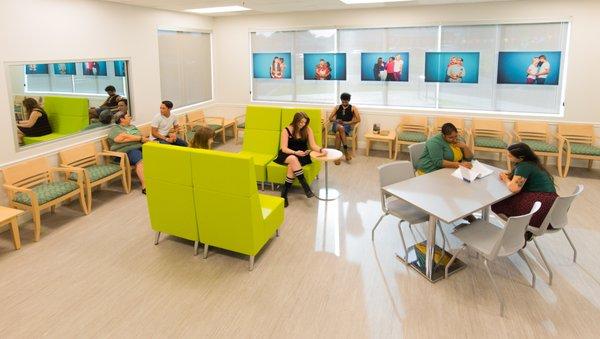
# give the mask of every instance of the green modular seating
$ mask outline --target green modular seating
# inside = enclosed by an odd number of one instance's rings
[[[315,108],[283,108],[281,111],[281,130],[288,126],[292,121],[294,114],[301,111],[306,113],[310,119],[310,126],[314,134],[317,145],[321,145],[322,143],[321,109]],[[287,167],[271,161],[267,166],[267,178],[269,182],[281,184],[285,181]],[[321,164],[319,161],[313,160],[312,164],[303,167],[306,179],[309,184],[316,178],[321,168]],[[299,185],[298,180],[294,180],[294,185]]]
[[[195,202],[200,237],[205,244],[203,256],[207,256],[208,246],[214,246],[250,256],[250,270],[253,266],[254,257],[266,243],[277,231],[284,219],[283,198],[267,195],[258,194],[256,184],[255,167],[251,156],[212,151],[200,150],[191,154]]]
[[[281,107],[271,106],[259,106],[249,105],[246,109],[246,120],[245,124],[247,129],[255,129],[275,131],[280,132],[281,130]]]
[[[147,142],[143,147],[149,213],[152,227],[157,232],[157,243],[160,233],[165,233],[195,241],[195,250],[199,241],[204,243],[205,258],[210,245],[250,256],[250,270],[253,266],[254,257],[279,228],[284,219],[283,198],[258,194],[256,186],[255,166],[251,156],[207,150],[186,148]]]
[[[88,108],[89,110],[89,100],[86,98],[62,97],[49,96],[44,98],[44,109],[48,115],[48,118],[53,132],[49,134],[37,137],[25,136],[23,139],[25,145],[52,140],[75,133],[80,131],[89,125]]]

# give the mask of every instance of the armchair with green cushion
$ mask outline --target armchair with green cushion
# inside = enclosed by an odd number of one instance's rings
[[[258,194],[256,183],[255,166],[251,156],[247,155],[195,149],[191,151],[191,169],[194,192],[194,199],[198,229],[200,237],[204,243],[204,257],[206,258],[210,245],[250,256],[250,270],[252,270],[255,256],[272,236],[276,233],[284,219],[283,202],[282,198],[267,195]]]
[[[146,187],[148,207],[152,229],[157,232],[155,244],[158,244],[161,232],[167,234],[194,241],[194,247],[196,255],[200,239],[198,231],[192,179],[190,154],[191,149],[156,143],[147,143],[143,145],[144,163],[144,173],[146,181]]]
[[[309,125],[314,133],[315,141],[317,145],[322,145],[321,109],[315,108],[283,108],[281,114],[281,131],[292,122],[294,114],[301,111],[306,113],[310,119]],[[276,183],[280,184],[285,181],[287,169],[286,166],[281,165],[271,161],[267,166],[267,180],[272,183]],[[321,168],[321,162],[314,160],[311,164],[304,166],[304,174],[308,184],[311,184],[314,179],[318,176]],[[295,179],[294,185],[299,186],[299,182]]]
[[[46,135],[34,137],[35,136],[24,136],[23,141],[26,145],[55,139],[75,133],[80,131],[89,125],[88,109],[89,107],[89,100],[86,98],[62,97],[49,96],[44,98],[44,109],[47,113],[50,125],[52,129],[52,133]]]

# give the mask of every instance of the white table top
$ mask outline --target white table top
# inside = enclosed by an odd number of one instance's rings
[[[317,160],[326,162],[329,161],[333,161],[338,160],[342,158],[343,154],[342,152],[336,149],[327,148],[323,148],[326,152],[326,156],[313,156],[313,154],[311,151],[311,158]]]
[[[458,220],[483,208],[506,198],[513,194],[498,177],[498,173],[504,170],[500,169],[487,165],[496,172],[470,183],[451,176],[454,169],[443,169],[383,187],[384,191],[403,200],[448,223]]]

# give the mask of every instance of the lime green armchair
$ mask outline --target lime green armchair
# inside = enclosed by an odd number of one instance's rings
[[[161,233],[164,233],[193,241],[195,254],[197,254],[198,244],[200,240],[197,223],[191,168],[190,149],[156,143],[146,143],[143,147],[144,174],[146,179],[146,186],[148,209],[152,228],[156,233],[155,245],[159,243]]]
[[[284,219],[283,199],[275,196],[258,194],[256,183],[255,167],[252,156],[197,149],[192,151],[191,157],[195,207],[198,227],[200,237],[204,243],[204,257],[207,257],[209,246],[213,246],[248,255],[250,264],[249,270],[253,269],[255,256],[272,236],[276,234]]]
[[[280,132],[281,130],[280,123],[281,125],[281,107],[271,106],[259,106],[249,105],[246,109],[246,116],[245,129],[255,129],[275,131]]]
[[[25,145],[51,140],[72,134],[77,133],[89,125],[88,109],[89,107],[89,100],[86,98],[62,97],[49,96],[44,98],[44,109],[48,115],[49,122],[52,129],[52,133],[41,136],[26,136],[22,139]]]
[[[292,122],[294,114],[301,111],[306,113],[310,119],[309,125],[314,133],[316,145],[322,145],[322,139],[321,109],[309,108],[283,108],[281,114],[281,131]],[[267,166],[267,180],[272,183],[282,184],[285,180],[287,168],[284,166],[271,161]],[[304,174],[308,184],[311,184],[318,175],[321,168],[321,162],[314,160],[311,164],[303,167],[304,170]],[[294,185],[299,186],[298,180],[294,180]]]

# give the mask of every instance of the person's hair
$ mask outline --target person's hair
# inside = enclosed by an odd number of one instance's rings
[[[101,123],[106,125],[111,123],[112,118],[113,116],[109,109],[104,111],[102,111],[99,116],[99,120]]]
[[[41,109],[41,107],[35,98],[25,98],[22,103],[25,108],[27,113],[32,113],[33,110],[37,108],[37,109]]]
[[[341,100],[345,100],[350,101],[351,97],[352,96],[348,93],[345,92],[341,94],[340,97]]]
[[[541,55],[537,58],[542,58],[546,60],[547,60],[546,56],[545,55]]]
[[[116,92],[116,88],[112,85],[108,85],[105,89],[106,92],[111,91]]]
[[[458,131],[456,127],[451,123],[446,123],[442,125],[441,131],[443,135],[447,136],[454,132],[458,133]]]
[[[209,141],[214,138],[215,133],[211,128],[204,126],[199,126],[194,135],[190,143],[190,147],[193,148],[209,149]]]
[[[122,118],[123,119],[126,115],[126,113],[125,113],[120,112],[115,115],[115,124],[120,124]]]
[[[308,127],[310,122],[310,118],[308,116],[305,112],[297,112],[294,116],[291,124],[293,127],[294,131],[294,135],[299,134],[302,140],[307,140],[308,136]],[[298,126],[299,124],[302,119],[306,119],[306,123],[303,128],[299,128]]]
[[[511,145],[507,148],[508,152],[517,159],[521,159],[524,163],[526,161],[534,164],[541,170],[545,172],[549,177],[553,184],[554,182],[554,178],[543,165],[539,158],[531,148],[525,143],[520,142]]]
[[[118,100],[118,102],[124,102],[126,106],[127,104],[128,106],[128,100],[125,98],[120,98],[122,99]]]
[[[173,104],[171,101],[165,100],[166,101],[162,101],[162,105],[163,103],[168,109],[172,109],[174,105]]]

